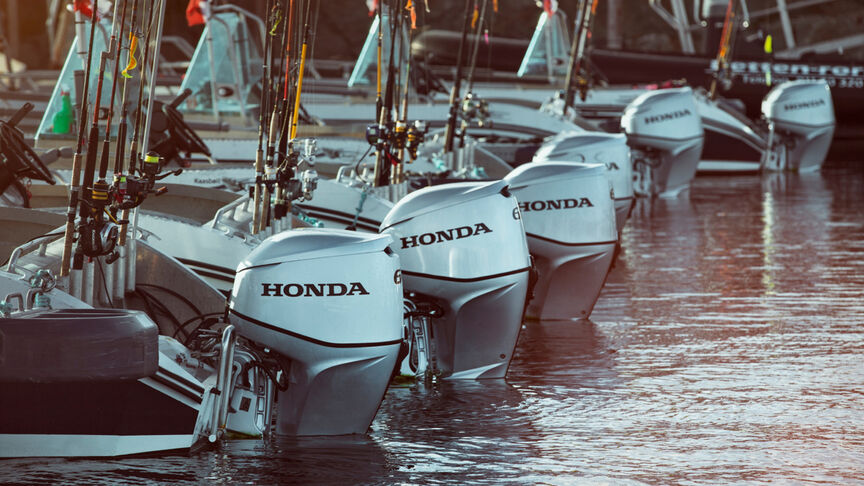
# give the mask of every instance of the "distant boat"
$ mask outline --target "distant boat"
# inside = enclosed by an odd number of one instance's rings
[[[731,63],[731,83],[720,87],[718,93],[725,98],[742,100],[746,116],[752,119],[760,119],[762,100],[772,86],[788,80],[825,80],[830,87],[838,125],[834,135],[835,139],[860,137],[864,125],[859,114],[864,113],[864,62],[855,62],[836,56],[816,55],[796,60],[738,55]],[[599,77],[612,85],[643,85],[683,79],[692,87],[710,88],[716,69],[716,59],[706,56],[675,53],[663,53],[592,48],[590,52],[590,60]],[[494,81],[517,80],[522,83],[549,83],[546,77],[517,77],[516,73],[519,69],[529,45],[528,41],[513,39],[490,39],[489,44],[481,44],[479,59],[490,58]],[[412,42],[412,55],[423,60],[431,67],[454,64],[459,40],[458,33],[443,31],[426,31]],[[446,77],[449,71],[435,69],[436,73]],[[766,81],[766,73],[771,71],[771,86]]]

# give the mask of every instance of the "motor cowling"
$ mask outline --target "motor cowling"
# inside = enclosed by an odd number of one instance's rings
[[[438,371],[452,378],[499,378],[505,375],[519,332],[527,289],[530,266],[530,259],[517,201],[509,192],[505,181],[444,184],[421,189],[407,196],[397,203],[382,223],[381,232],[392,235],[394,242],[393,247],[401,259],[406,290],[430,297],[443,309],[443,315],[434,322]]]
[[[704,141],[704,131],[691,88],[676,88],[651,91],[642,94],[627,106],[621,119],[621,128],[626,133],[629,145],[640,153],[634,155],[634,170],[643,182],[648,181],[643,187],[635,186],[637,193],[644,192],[648,195],[676,195],[688,186],[696,172]]]
[[[229,307],[231,320],[241,335],[279,353],[290,360],[290,369],[285,371],[291,386],[280,394],[277,426],[280,433],[295,435],[333,435],[365,432],[374,417],[390,379],[402,340],[402,289],[399,257],[389,250],[390,236],[329,229],[308,228],[281,233],[265,240],[238,267]]]
[[[534,162],[518,167],[505,178],[519,202],[530,251],[534,257],[538,273],[533,299],[529,302],[527,316],[544,319],[579,319],[588,317],[600,293],[611,263],[617,241],[617,232],[613,193],[604,165],[551,162]]]
[[[614,194],[616,213],[616,223],[619,233],[623,227],[634,203],[633,169],[626,135],[594,132],[563,132],[546,140],[534,157],[533,161],[552,161],[585,163],[592,164],[596,163],[603,164],[606,169],[606,175],[612,186]]]
[[[830,147],[836,123],[835,114],[829,86],[824,80],[799,80],[784,82],[774,87],[763,100],[761,108],[763,116],[768,122],[772,137],[782,137],[778,142],[788,147],[786,168],[798,170],[814,170],[822,165]]]

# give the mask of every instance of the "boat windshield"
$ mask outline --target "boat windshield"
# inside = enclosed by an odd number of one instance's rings
[[[550,17],[545,11],[540,16],[528,47],[516,75],[522,77],[529,75],[545,75],[551,79],[565,76],[568,66],[570,42],[565,14],[560,10]]]
[[[376,14],[348,82],[348,87],[372,85],[376,83],[377,73],[377,45],[379,22],[379,18]],[[407,76],[408,57],[410,49],[407,30],[401,28],[402,41],[394,47],[394,58],[401,60],[398,64],[400,71],[400,80]],[[387,9],[383,9],[382,39],[382,66],[387,67],[389,63],[391,37],[391,23]]]
[[[83,76],[87,57],[87,45],[89,41],[90,23],[88,22],[81,26],[80,37],[76,36],[69,50],[35,135],[37,145],[40,139],[66,139],[76,137],[76,132],[79,100],[84,82]],[[99,54],[105,51],[110,39],[112,26],[110,20],[102,19],[98,24],[93,46],[94,54],[91,60],[91,73],[89,83],[91,87],[95,87],[98,79],[100,58]],[[100,105],[105,112],[100,114],[100,120],[106,117],[111,94],[111,89],[102,89]],[[105,69],[103,85],[110,87],[113,80],[113,69]],[[128,88],[137,93],[139,76],[137,72],[129,81]],[[88,106],[93,106],[96,98],[96,90],[91,88],[88,92]],[[116,134],[117,124],[112,126],[112,135]],[[83,37],[83,41],[79,50],[79,41]],[[125,54],[120,61],[126,61]],[[80,73],[76,80],[76,72]],[[59,122],[66,119],[64,123]]]
[[[260,84],[263,74],[263,61],[258,41],[254,38],[245,15],[237,12],[219,12],[210,17],[196,47],[181,84],[181,91],[188,88],[193,92],[179,108],[184,112],[241,114],[245,116],[257,108],[260,102]]]

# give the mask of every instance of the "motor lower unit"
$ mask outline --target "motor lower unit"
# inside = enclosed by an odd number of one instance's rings
[[[799,80],[782,83],[773,88],[764,99],[762,105],[762,113],[769,125],[769,146],[772,152],[782,152],[764,165],[768,170],[792,170],[807,172],[818,170],[824,162],[832,141],[836,123],[834,109],[829,86],[824,80]]]
[[[281,371],[287,375],[288,389],[278,392],[277,433],[293,435],[340,435],[366,432],[374,417],[389,383],[403,339],[403,306],[399,257],[390,250],[391,237],[384,235],[330,229],[307,228],[283,233],[267,238],[238,267],[229,307],[230,319],[241,335],[282,355],[288,364]]]
[[[545,319],[571,319],[588,318],[600,293],[613,258],[617,237],[613,192],[604,165],[552,162],[533,162],[519,167],[505,178],[519,202],[530,251],[534,258],[538,274],[533,297],[528,305],[526,317]]]
[[[509,192],[505,181],[444,184],[421,189],[400,200],[382,223],[381,232],[393,236],[395,250],[401,258],[405,289],[441,310],[432,320],[428,334],[434,347],[434,372],[454,379],[501,378],[505,376],[519,334],[529,281],[530,259],[517,201]]]
[[[628,105],[621,119],[621,128],[627,134],[628,144],[633,150],[635,180],[634,189],[638,194],[650,196],[674,197],[688,188],[696,172],[704,143],[704,131],[691,88],[676,88],[650,91],[639,96]]]

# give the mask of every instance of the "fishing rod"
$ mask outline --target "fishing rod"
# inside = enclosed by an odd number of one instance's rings
[[[716,59],[717,66],[710,86],[709,95],[710,99],[715,99],[717,92],[717,84],[721,77],[725,77],[728,72],[728,60],[731,53],[731,45],[733,28],[732,23],[735,16],[735,0],[729,0],[727,7],[721,38]]]
[[[387,81],[384,93],[384,103],[378,121],[378,141],[374,171],[373,184],[378,187],[390,184],[392,169],[400,162],[392,155],[391,150],[397,137],[404,135],[405,125],[397,123],[394,127],[393,115],[397,84],[397,61],[395,57],[395,48],[400,31],[402,10],[402,4],[401,0],[394,7],[391,2],[389,9],[390,15],[389,19],[390,47],[389,51]]]
[[[562,114],[566,114],[568,108],[572,107],[575,99],[575,92],[578,86],[580,97],[584,102],[588,86],[587,79],[581,75],[582,67],[588,43],[592,36],[592,26],[599,0],[594,0],[589,4],[589,0],[582,0],[577,16],[577,23],[571,48],[571,62],[565,82],[566,88],[564,105]]]
[[[308,0],[305,11],[301,18],[304,25],[302,33],[302,42],[299,55],[296,82],[296,88],[293,98],[293,108],[290,113],[291,120],[289,137],[285,144],[286,150],[277,170],[273,173],[277,198],[277,203],[274,209],[275,219],[280,219],[290,213],[290,203],[285,200],[286,185],[293,179],[294,171],[298,161],[298,154],[294,152],[293,144],[297,134],[301,95],[305,70],[305,64],[311,28],[311,10],[312,0]],[[270,217],[270,209],[268,205],[268,221]]]
[[[291,79],[286,78],[284,86],[290,83],[293,89],[287,92],[283,86],[282,124],[279,134],[279,152],[280,160],[275,169],[268,177],[268,184],[274,187],[275,205],[268,209],[267,221],[272,221],[273,231],[281,231],[284,227],[281,221],[292,214],[291,202],[297,199],[311,199],[312,193],[317,185],[317,173],[313,170],[299,171],[301,160],[301,153],[295,146],[299,117],[303,111],[301,101],[306,56],[313,33],[312,0],[308,1],[304,7],[302,1],[298,2],[295,11],[292,0],[287,29],[286,41],[294,39],[284,46],[287,53],[285,75]],[[316,146],[314,140],[307,140],[302,155],[306,160],[311,160]],[[320,3],[315,3],[315,18],[317,22]],[[294,16],[299,18],[297,25],[303,25],[302,29],[294,27]],[[296,72],[295,77],[290,74]]]
[[[264,144],[266,117],[266,106],[268,79],[270,75],[270,54],[272,39],[268,31],[265,35],[263,50],[262,85],[259,106],[259,120],[258,145],[256,150],[255,167],[255,174],[256,174],[253,198],[253,217],[252,230],[253,234],[260,232],[262,228],[261,221],[262,201],[264,197]],[[272,7],[272,0],[267,0],[265,8],[266,19],[269,24]]]
[[[387,184],[394,184],[399,181],[402,170],[402,155],[404,151],[404,143],[406,135],[407,125],[400,115],[400,105],[402,81],[402,75],[401,62],[404,55],[404,38],[403,33],[405,16],[403,0],[399,0],[392,20],[391,39],[391,54],[388,83],[391,89],[389,102],[391,106],[387,119],[387,132],[391,134],[387,148],[388,156],[390,163],[387,169]],[[398,61],[395,55],[397,42],[399,47],[398,52]],[[392,154],[395,148],[396,154]]]
[[[278,174],[282,165],[286,158],[287,143],[284,136],[284,121],[285,117],[284,112],[287,107],[287,89],[288,80],[287,65],[290,59],[287,48],[289,41],[290,25],[292,18],[293,1],[284,4],[281,16],[282,29],[280,49],[286,52],[285,56],[279,56],[280,62],[278,71],[279,75],[279,82],[273,86],[274,92],[283,85],[283,92],[281,97],[276,97],[274,93],[274,100],[270,126],[270,138],[269,143],[275,153],[269,156],[270,160],[270,166],[277,166],[276,173],[277,184],[275,188],[275,199],[274,220],[278,221],[285,216],[285,210],[284,191],[282,185],[278,183],[280,178]],[[273,159],[277,156],[279,157],[278,161]]]
[[[139,71],[138,91],[135,106],[135,119],[133,123],[133,132],[130,142],[130,148],[128,171],[128,176],[122,176],[125,154],[125,148],[128,118],[128,105],[126,100],[128,95],[128,80],[133,76],[128,74],[129,70],[139,66],[134,57],[134,52],[139,36],[131,31],[137,27],[137,12],[138,0],[133,0],[133,20],[130,29],[130,42],[127,66],[124,70],[123,109],[121,116],[121,123],[118,128],[117,147],[115,166],[115,174],[120,174],[119,179],[116,184],[122,186],[124,178],[128,178],[125,190],[129,191],[128,182],[134,180],[134,175],[137,169],[140,116],[143,109],[143,91],[145,80],[145,74],[148,58],[151,34],[156,0],[151,3],[150,11],[145,13],[146,0],[141,0],[141,31],[145,30],[142,59]],[[127,221],[130,208],[122,208],[120,232],[117,243],[122,247],[126,244]]]
[[[160,51],[164,21],[166,0],[159,1],[159,12],[158,16],[159,20],[157,25],[155,42],[154,43],[150,77],[149,80],[147,104],[148,108],[147,115],[144,119],[144,130],[142,135],[141,152],[147,156],[150,139],[150,130],[155,98],[155,89],[157,77]]]
[[[403,80],[401,71],[398,67],[407,49],[404,32],[406,22],[404,10],[410,10],[412,3],[406,4],[400,0],[397,4],[388,6],[389,38],[391,42],[387,68],[388,76],[382,99],[382,106],[376,122],[367,126],[365,134],[367,142],[377,150],[372,184],[375,188],[403,182],[405,150],[409,153],[411,160],[416,159],[418,149],[424,138],[426,131],[426,124],[419,120],[409,126],[407,119],[407,112],[410,76],[406,70],[404,91],[399,92]],[[399,60],[396,56],[397,41],[399,45]],[[412,11],[412,29],[414,25],[414,15]],[[406,69],[410,69],[410,58]],[[401,98],[401,116],[399,106]]]
[[[72,259],[72,250],[75,227],[75,217],[80,197],[80,190],[79,182],[86,127],[86,122],[88,110],[89,82],[92,66],[92,56],[97,18],[96,0],[95,0],[91,14],[91,24],[84,78],[83,94],[80,102],[79,125],[77,136],[76,150],[73,156],[73,163],[65,233],[64,249],[61,259],[61,267],[59,275],[63,277],[68,276]],[[83,40],[78,36],[75,43],[79,43]]]
[[[453,144],[458,113],[458,104],[460,100],[461,84],[461,80],[463,68],[462,62],[463,58],[463,53],[468,31],[470,25],[469,18],[471,2],[465,0],[465,7],[463,27],[459,45],[459,51],[457,57],[457,70],[453,86],[451,90],[450,103],[450,107],[445,135],[444,152],[445,154],[453,151]],[[477,0],[474,0],[475,5]]]
[[[274,163],[273,158],[275,147],[275,123],[276,112],[269,117],[264,117],[265,140],[267,147],[262,179],[263,184],[262,193],[262,207],[258,231],[263,231],[270,226],[272,200],[275,190],[272,181],[274,173]],[[274,110],[278,102],[273,94],[274,87],[272,78],[273,58],[273,43],[274,33],[280,19],[278,5],[271,3],[268,15],[268,29],[265,52],[267,68],[264,81],[262,83],[262,108],[265,114],[270,112],[271,97]],[[269,131],[267,123],[269,119]]]
[[[567,109],[572,105],[575,97],[574,88],[574,80],[577,75],[577,71],[579,64],[578,58],[579,46],[585,13],[588,0],[579,0],[576,11],[576,16],[574,20],[574,28],[569,55],[569,63],[565,81],[565,92],[563,114],[566,114]]]
[[[130,24],[129,41],[127,60],[127,66],[122,72],[123,78],[123,83],[121,99],[121,109],[120,118],[116,140],[114,174],[120,174],[123,172],[125,143],[127,131],[128,103],[129,88],[128,84],[129,80],[132,76],[128,74],[128,71],[135,68],[134,50],[137,45],[138,35],[134,32],[136,27],[138,18],[138,6],[139,0],[133,0],[132,8],[132,12]],[[121,37],[121,46],[122,44],[122,35]]]
[[[300,107],[300,96],[302,92],[302,87],[305,69],[305,65],[309,34],[311,29],[310,23],[311,5],[313,0],[309,0],[307,7],[304,21],[303,36],[299,62],[299,68],[297,74],[297,86],[293,109],[291,114],[292,118],[291,125],[290,139],[294,140],[296,137]]]
[[[475,72],[477,63],[477,59],[479,51],[480,42],[480,33],[485,20],[486,11],[488,0],[483,0],[482,6],[478,18],[475,34],[475,40],[471,57],[469,73],[467,79],[468,86],[467,87],[467,92],[471,93],[473,89]]]
[[[135,119],[133,123],[133,131],[130,143],[129,167],[128,172],[133,175],[138,168],[137,166],[140,159],[139,145],[139,141],[141,137],[140,132],[144,102],[144,88],[147,64],[150,62],[152,29],[158,9],[156,4],[160,0],[153,0],[149,12],[145,37],[144,42],[144,52],[142,58],[140,73],[141,73],[137,98],[136,107]],[[147,82],[152,84],[155,80],[147,78]]]
[[[296,49],[296,42],[291,41],[294,29],[294,23],[295,11],[294,0],[290,0],[289,8],[288,21],[284,31],[286,34],[283,40],[283,46],[285,51],[284,70],[281,74],[284,78],[283,83],[282,101],[280,111],[281,117],[281,125],[279,133],[279,152],[283,159],[288,156],[288,149],[290,129],[290,115],[288,111],[292,105],[293,96],[294,94],[293,90],[289,90],[289,85],[293,88],[294,85],[291,74],[292,70],[292,63],[296,58],[296,52],[291,52]],[[298,1],[297,9],[302,8]]]
[[[407,35],[407,45],[406,45],[406,35],[399,35],[400,49],[400,58],[404,56],[406,60],[404,85],[402,89],[401,113],[396,124],[396,138],[395,142],[397,150],[397,158],[399,161],[391,175],[391,184],[398,184],[404,182],[405,151],[410,133],[414,139],[416,127],[408,127],[407,118],[410,77],[411,57],[410,52],[405,56],[406,49],[410,49],[411,37],[415,26],[413,0],[408,0],[405,9],[411,9],[412,23]],[[401,21],[404,23],[404,13]]]
[[[280,128],[284,128],[284,123],[280,123],[285,119],[284,113],[287,108],[287,93],[288,77],[286,65],[289,61],[290,57],[287,53],[286,56],[279,55],[279,66],[277,71],[279,75],[278,83],[270,85],[272,100],[272,107],[269,125],[268,146],[266,165],[272,168],[276,163],[275,156],[285,154],[280,143],[280,151],[277,152],[277,142],[282,142],[284,138],[278,136],[285,131],[278,132]],[[278,17],[268,34],[275,37],[275,31],[281,22],[281,37],[280,50],[287,50],[289,26],[293,12],[286,11],[293,7],[293,2],[282,5],[281,10],[275,10]],[[279,86],[283,86],[283,93],[280,98],[275,94]]]
[[[114,62],[113,68],[111,92],[106,121],[105,137],[103,142],[99,172],[99,179],[104,181],[106,177],[109,161],[110,138],[113,118],[115,98],[117,90],[121,48],[127,15],[128,0],[123,0],[119,29],[116,28],[117,24],[116,16],[113,20],[114,26],[110,42],[110,48],[113,52]],[[120,141],[118,137],[118,149]]]
[[[102,176],[100,166],[100,179],[94,183],[96,169],[102,92],[104,84],[106,66],[112,45],[106,45],[106,50],[100,53],[99,71],[97,75],[96,97],[87,145],[87,149],[82,186],[84,196],[79,203],[79,214],[80,220],[77,229],[79,236],[73,260],[73,268],[82,270],[85,256],[91,259],[105,255],[111,255],[107,263],[113,262],[116,254],[112,254],[118,233],[117,226],[104,224],[103,212],[108,204],[109,186]],[[112,29],[112,42],[116,41],[116,32],[117,4],[115,3],[112,18],[115,19]],[[102,159],[107,172],[107,155]],[[94,0],[94,10],[98,9]]]
[[[469,122],[474,119],[479,119],[479,123],[482,127],[488,117],[488,105],[486,101],[481,99],[473,93],[473,86],[475,70],[476,67],[481,39],[480,32],[485,21],[486,9],[488,0],[483,0],[482,7],[478,13],[476,1],[474,7],[475,17],[472,22],[476,21],[476,31],[474,35],[474,40],[471,58],[469,62],[469,74],[467,78],[468,85],[466,90],[466,94],[462,100],[462,111],[461,109],[462,120],[461,127],[457,135],[459,139],[459,147],[464,147],[466,133]]]
[[[375,120],[380,119],[381,111],[383,107],[382,90],[382,62],[383,40],[383,2],[386,0],[377,0],[376,8],[377,8],[378,29],[377,36],[377,62],[376,69],[377,73],[376,84],[376,105]]]

